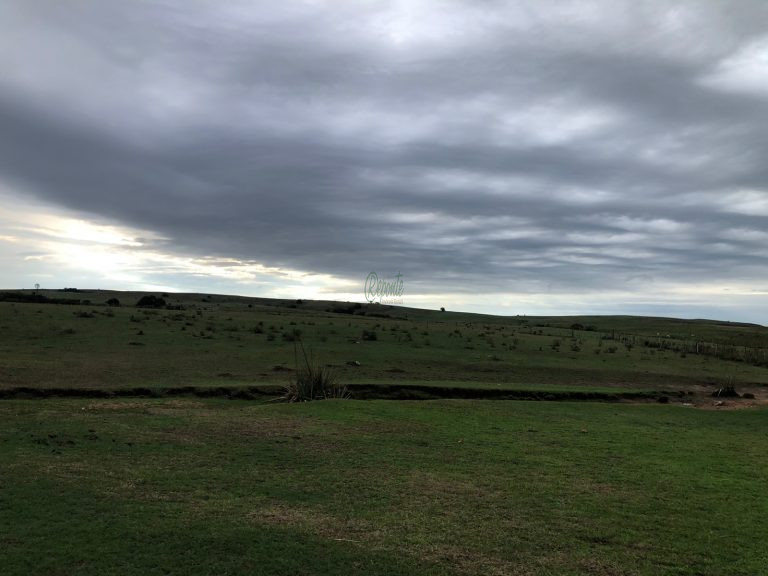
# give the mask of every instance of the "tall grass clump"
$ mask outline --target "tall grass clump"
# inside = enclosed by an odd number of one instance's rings
[[[299,337],[294,343],[295,367],[295,374],[285,387],[283,399],[289,402],[299,402],[335,398],[349,398],[349,393],[346,386],[339,383],[336,373],[330,368],[315,360],[310,353],[308,355]],[[301,363],[299,357],[299,349],[301,353]]]

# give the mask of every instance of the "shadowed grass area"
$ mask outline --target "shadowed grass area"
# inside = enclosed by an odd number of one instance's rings
[[[3,400],[0,404],[0,543],[4,574],[357,574],[615,574],[760,575],[768,563],[764,542],[768,502],[762,495],[768,471],[767,411],[709,412],[670,406],[471,401],[385,402],[326,402],[264,405],[234,401],[190,399]]]

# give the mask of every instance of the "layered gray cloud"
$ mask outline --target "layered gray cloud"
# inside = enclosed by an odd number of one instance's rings
[[[474,294],[635,292],[664,286],[697,294],[703,287],[761,294],[751,301],[765,309],[768,251],[768,5],[760,0],[728,5],[718,2],[412,2],[331,2],[17,3],[0,7],[0,183],[49,204],[157,233],[150,246],[182,255],[213,256],[361,281],[370,269],[404,274],[412,291]]]

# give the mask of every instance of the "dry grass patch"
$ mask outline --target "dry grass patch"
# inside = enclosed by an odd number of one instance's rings
[[[252,521],[263,524],[297,528],[322,538],[339,541],[360,542],[372,543],[378,541],[384,532],[371,523],[363,520],[336,516],[303,507],[290,506],[283,503],[275,503],[248,513],[248,518]]]
[[[469,576],[533,576],[541,573],[529,567],[515,566],[507,560],[461,546],[444,544],[440,544],[431,547],[418,555],[422,560],[432,563],[436,563],[449,568],[457,573]]]
[[[597,558],[589,558],[580,561],[579,566],[585,574],[592,576],[635,576],[640,573],[634,570],[630,571],[619,566],[615,563]]]

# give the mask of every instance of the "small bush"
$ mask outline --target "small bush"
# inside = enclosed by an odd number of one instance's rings
[[[158,297],[154,295],[146,295],[142,296],[136,304],[136,307],[147,308],[164,308],[166,305],[166,301],[162,297]]]
[[[738,398],[740,395],[735,390],[734,385],[729,385],[718,389],[711,394],[714,397],[727,397]]]
[[[283,340],[290,342],[294,342],[300,339],[302,333],[300,329],[292,329],[294,330],[284,332],[282,335]]]
[[[375,341],[378,339],[376,331],[372,331],[364,330],[362,334],[362,339],[365,341]]]
[[[310,358],[299,340],[303,363],[299,366],[298,349],[295,347],[296,363],[296,370],[294,378],[286,385],[283,399],[289,402],[299,402],[332,398],[349,398],[347,387],[339,383],[335,372],[330,368]]]

